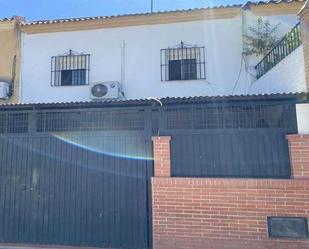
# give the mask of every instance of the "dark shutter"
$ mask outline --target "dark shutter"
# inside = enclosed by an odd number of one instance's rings
[[[63,86],[67,86],[72,85],[72,70],[61,70],[61,85]]]
[[[181,80],[181,60],[169,60],[169,80]]]

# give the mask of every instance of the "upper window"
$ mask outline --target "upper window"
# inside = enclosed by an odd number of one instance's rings
[[[205,60],[205,48],[201,47],[186,45],[182,42],[178,46],[171,48],[161,50],[161,80],[164,81],[192,80],[206,79]]]
[[[67,86],[88,85],[89,83],[89,75],[90,67],[89,69],[90,61],[90,54],[79,54],[73,53],[71,49],[69,52],[63,55],[53,56],[51,62],[51,86]]]

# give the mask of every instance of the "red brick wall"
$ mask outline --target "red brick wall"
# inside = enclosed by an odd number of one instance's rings
[[[294,242],[287,240],[283,242],[268,239],[267,232],[267,216],[290,216],[309,217],[309,181],[305,180],[250,180],[218,179],[166,178],[154,177],[152,181],[153,199],[153,215],[154,249],[181,248],[238,248],[240,240],[243,244],[247,243],[251,246],[239,248],[309,248],[309,241]],[[279,247],[281,242],[282,246],[287,242],[291,242],[285,247]],[[262,247],[268,244],[278,247]],[[253,240],[255,246],[250,245]]]
[[[152,179],[153,235],[154,249],[198,249],[202,248],[213,249],[302,249],[309,249],[309,240],[293,240],[285,239],[281,240],[268,238],[267,225],[267,216],[288,216],[309,217],[309,179],[275,180],[235,179],[182,178],[176,178],[168,177],[156,175]],[[167,172],[170,168],[170,164],[157,164],[156,161],[165,161],[170,158],[165,152],[163,160],[158,154],[154,154],[155,166],[160,165],[160,172]]]
[[[170,167],[170,139],[172,139],[168,136],[160,137],[154,137],[152,138],[153,142],[153,154],[155,159],[154,162],[154,175],[157,176],[165,176],[169,177],[171,172]]]
[[[287,138],[289,142],[290,154],[292,173],[293,178],[308,178],[309,180],[309,135],[288,135]]]

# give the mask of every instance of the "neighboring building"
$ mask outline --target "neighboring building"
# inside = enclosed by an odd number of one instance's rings
[[[26,103],[51,102],[84,101],[97,98],[94,96],[90,97],[92,89],[98,97],[107,90],[112,92],[103,98],[117,97],[129,99],[138,99],[152,97],[177,97],[286,92],[300,92],[306,90],[303,53],[301,45],[295,53],[298,58],[294,69],[287,77],[280,70],[287,74],[289,62],[282,62],[288,66],[278,67],[256,81],[254,67],[261,58],[243,56],[244,47],[243,38],[248,32],[248,28],[256,23],[257,18],[261,16],[274,24],[279,24],[278,37],[281,37],[289,31],[299,22],[297,14],[303,5],[302,0],[250,3],[244,6],[238,5],[200,9],[105,17],[82,18],[29,22],[21,25],[23,43],[21,73],[22,83],[20,87],[20,102]],[[99,85],[95,88],[91,88],[94,82],[112,82],[107,89]],[[115,82],[119,82],[120,90],[118,94]],[[275,72],[275,75],[267,78]]]
[[[20,51],[21,37],[20,33],[19,24],[23,19],[19,17],[14,17],[7,19],[0,19],[0,82],[7,82],[5,83],[0,83],[0,91],[8,91],[8,98],[0,100],[0,103],[18,102],[19,98],[19,77],[20,55]]]

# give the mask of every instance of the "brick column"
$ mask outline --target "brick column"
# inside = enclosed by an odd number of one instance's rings
[[[288,135],[287,138],[289,142],[290,157],[292,170],[292,177],[294,178],[309,179],[309,135]]]
[[[159,177],[169,177],[171,176],[171,172],[170,151],[170,143],[171,137],[169,136],[161,136],[156,137],[152,137],[153,142],[153,146],[154,166],[154,176]]]
[[[306,90],[309,91],[309,3],[307,0],[306,2],[301,10],[298,14],[300,20],[301,28],[301,37],[303,46],[304,56],[305,70]]]

